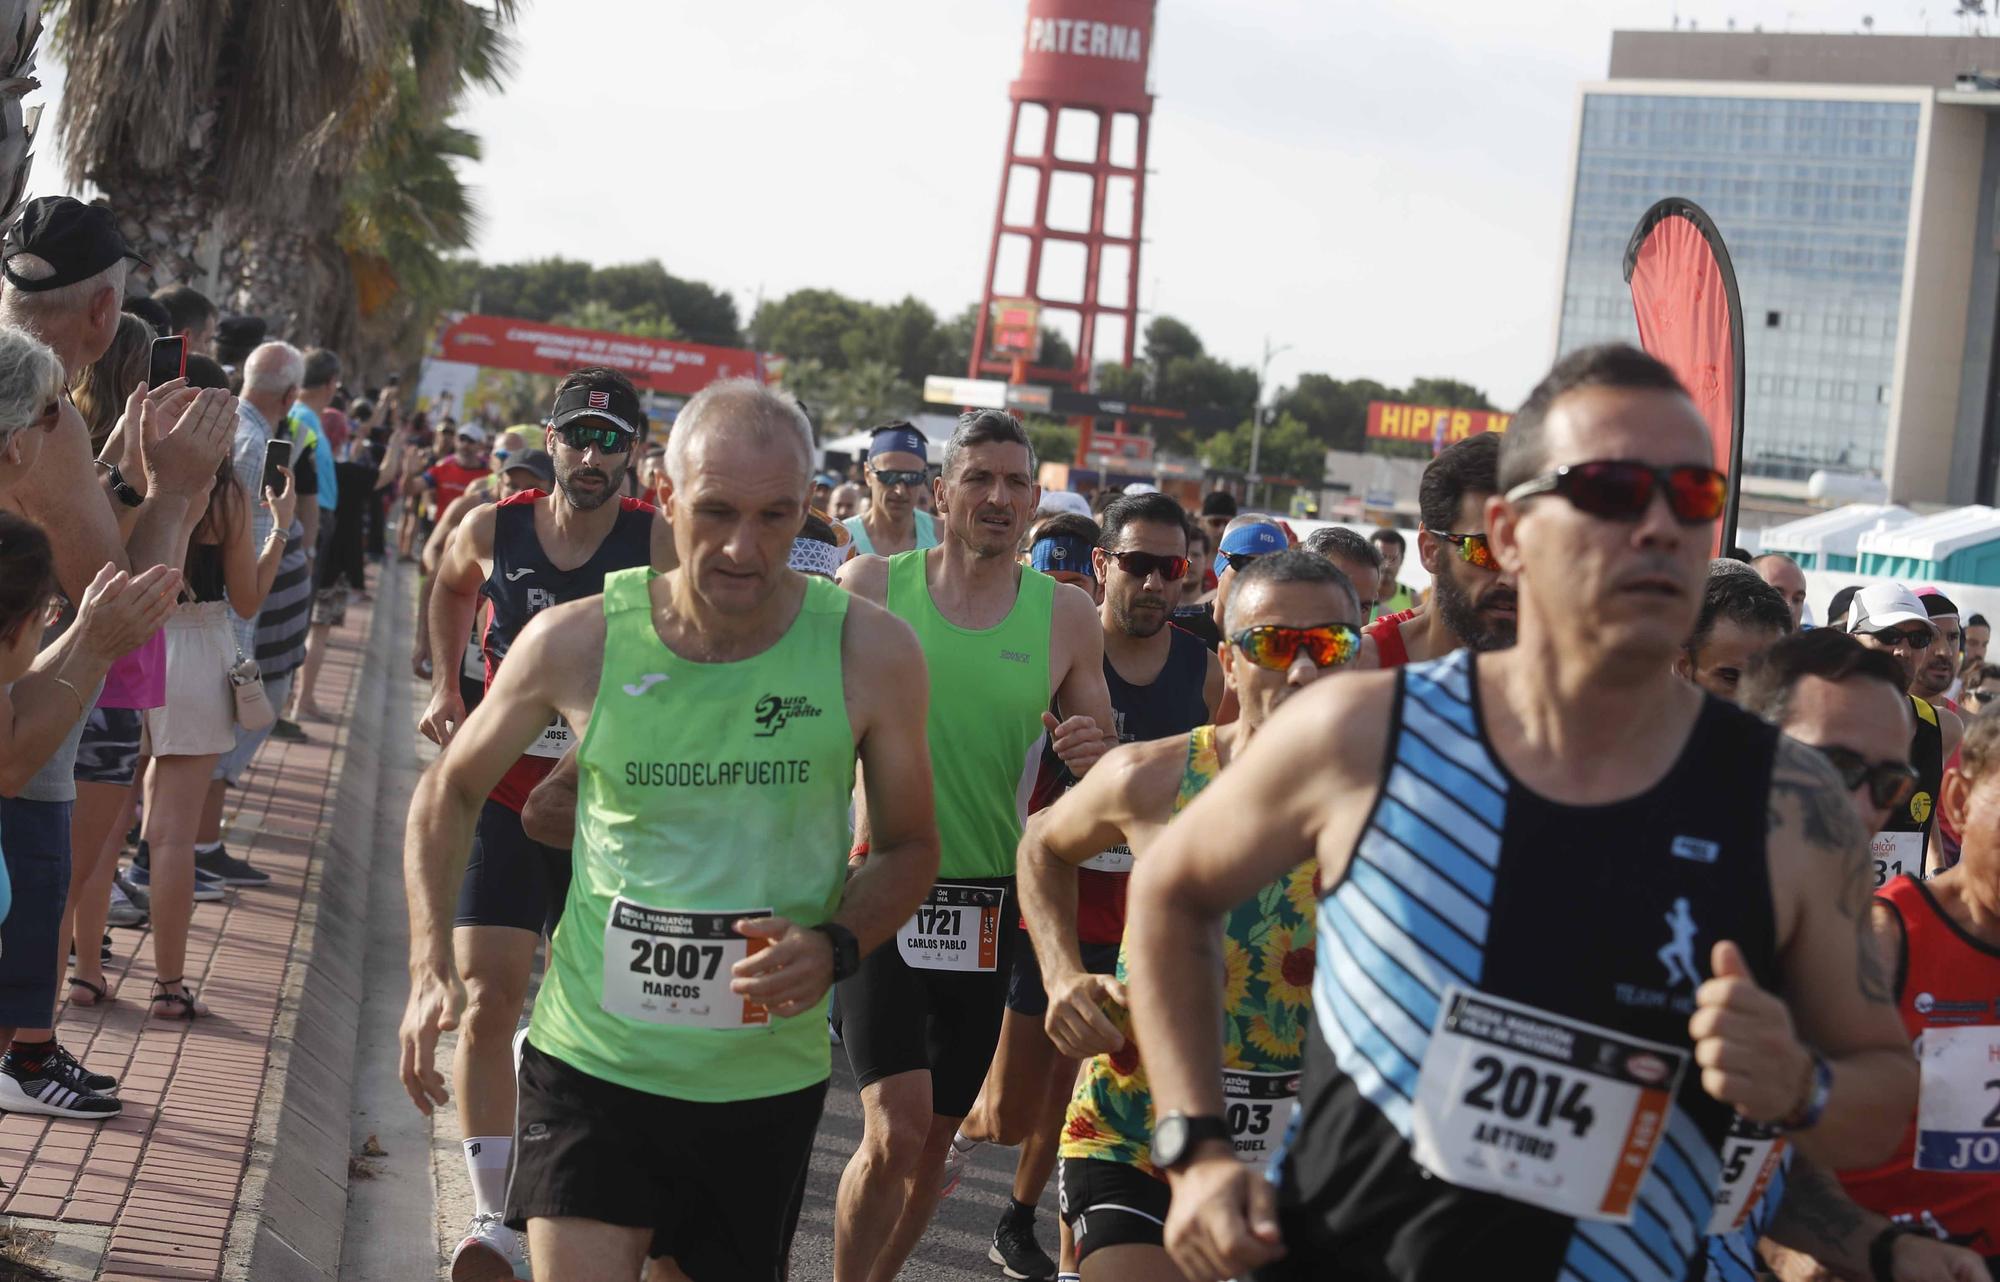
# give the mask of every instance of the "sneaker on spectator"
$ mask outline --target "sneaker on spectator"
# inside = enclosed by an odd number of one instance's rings
[[[55,1054],[48,1055],[33,1076],[28,1075],[11,1049],[0,1057],[0,1111],[96,1121],[107,1120],[123,1111],[119,1099],[78,1088],[81,1084]]]
[[[92,1072],[59,1042],[45,1062],[44,1073],[73,1088],[96,1094],[109,1094],[115,1092],[119,1079],[110,1075]]]
[[[120,895],[143,914],[149,915],[150,905],[150,896],[147,891],[133,884],[129,878],[125,869],[121,867],[114,871],[113,882],[115,895]]]
[[[254,867],[247,861],[229,854],[225,845],[219,845],[215,850],[206,852],[196,851],[195,861],[198,871],[218,877],[225,885],[254,887],[269,885],[272,875]]]
[[[215,902],[225,898],[224,881],[196,866],[193,900],[197,902]],[[149,849],[144,841],[135,855],[128,879],[133,885],[151,894]]]
[[[279,717],[269,733],[269,738],[288,743],[310,743],[310,736],[294,721]]]
[[[109,911],[106,918],[108,926],[124,928],[142,927],[149,922],[149,912],[135,903],[128,893],[124,875],[115,873],[111,890]]]

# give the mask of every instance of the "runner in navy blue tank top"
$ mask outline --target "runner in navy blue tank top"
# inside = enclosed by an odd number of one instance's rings
[[[454,533],[441,559],[430,601],[433,696],[419,728],[445,745],[467,716],[455,680],[478,600],[490,601],[493,616],[480,637],[488,686],[514,639],[533,615],[551,606],[600,594],[607,572],[649,564],[663,570],[674,564],[669,525],[652,506],[618,495],[644,420],[635,391],[616,371],[585,368],[560,384],[544,438],[554,466],[554,491],[530,490],[471,513]],[[520,1257],[520,1236],[500,1223],[515,1109],[512,1041],[526,997],[536,944],[559,918],[569,882],[569,852],[533,841],[522,831],[519,812],[533,786],[548,774],[570,745],[569,727],[558,719],[514,766],[482,807],[455,912],[453,947],[469,1001],[456,1052],[454,1078],[475,1198],[475,1218],[455,1257],[479,1256],[478,1268]],[[407,876],[418,878],[428,863],[445,859],[446,851],[406,849]]]
[[[1884,971],[1866,937],[1870,874],[1866,838],[1838,778],[1821,756],[1674,678],[1669,663],[1691,628],[1725,495],[1704,421],[1666,366],[1631,348],[1589,348],[1560,362],[1512,421],[1486,526],[1499,566],[1519,578],[1517,645],[1314,686],[1291,701],[1233,765],[1178,818],[1133,874],[1127,932],[1129,995],[1158,1110],[1153,1159],[1174,1184],[1166,1243],[1187,1278],[1545,1279],[1674,1282],[1700,1270],[1732,1117],[1780,1127],[1804,1153],[1837,1168],[1881,1159],[1915,1103],[1915,1073]],[[1247,893],[1310,855],[1320,859],[1317,957],[1299,1112],[1268,1182],[1235,1160],[1221,1113],[1216,922]]]

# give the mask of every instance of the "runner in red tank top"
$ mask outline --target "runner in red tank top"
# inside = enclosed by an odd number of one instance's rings
[[[1387,668],[1438,658],[1463,647],[1485,652],[1513,645],[1515,629],[1515,576],[1502,570],[1488,548],[1485,533],[1485,506],[1496,492],[1500,438],[1482,433],[1442,450],[1426,469],[1420,482],[1419,503],[1423,526],[1418,535],[1419,560],[1433,578],[1427,608],[1378,620],[1366,629],[1359,666]]]

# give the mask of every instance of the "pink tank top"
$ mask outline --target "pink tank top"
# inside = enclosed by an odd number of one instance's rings
[[[162,629],[132,652],[112,664],[108,671],[98,702],[98,707],[122,709],[148,709],[162,707],[164,703],[166,675],[165,636]]]

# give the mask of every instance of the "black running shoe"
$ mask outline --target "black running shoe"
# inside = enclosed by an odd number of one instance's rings
[[[989,1250],[989,1260],[1001,1266],[1005,1276],[1011,1279],[1045,1282],[1055,1275],[1056,1263],[1039,1245],[1034,1236],[1032,1218],[1024,1219],[1004,1215],[996,1229],[993,1243]]]
[[[107,1094],[115,1091],[119,1080],[113,1076],[92,1072],[59,1043],[47,1057],[43,1067],[43,1073],[67,1086],[97,1094]]]
[[[225,885],[255,887],[269,885],[272,875],[254,867],[247,861],[229,854],[225,845],[219,845],[214,851],[196,852],[195,861],[198,871],[220,879]]]
[[[53,1054],[47,1057],[35,1076],[26,1075],[10,1051],[0,1057],[0,1111],[96,1121],[108,1120],[122,1112],[122,1104],[117,1098],[78,1089],[52,1075],[61,1071]]]

